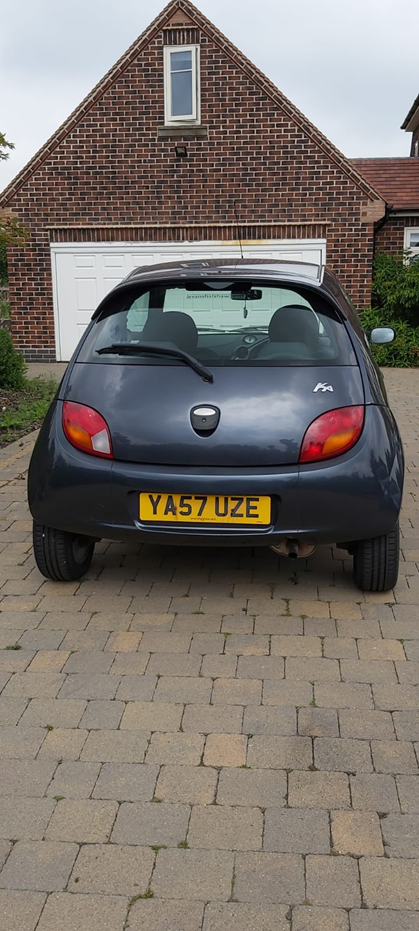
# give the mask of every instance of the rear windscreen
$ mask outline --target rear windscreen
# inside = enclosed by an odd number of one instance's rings
[[[202,363],[210,366],[329,365],[356,365],[356,358],[345,326],[336,316],[333,308],[321,295],[303,287],[279,285],[257,280],[206,280],[177,282],[151,287],[133,284],[111,296],[102,313],[94,322],[80,350],[78,361],[132,364],[175,365],[182,364],[181,359],[163,352],[168,349],[186,352]],[[147,353],[147,344],[153,344],[154,354]],[[155,353],[155,347],[162,347],[161,355]]]

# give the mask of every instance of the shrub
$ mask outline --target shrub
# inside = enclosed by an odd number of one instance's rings
[[[379,366],[407,367],[419,367],[419,326],[414,327],[407,321],[390,315],[388,311],[384,309],[371,308],[364,311],[360,316],[361,323],[368,335],[376,327],[382,327],[389,326],[393,328],[396,334],[393,342],[386,345],[371,344],[372,355]]]
[[[372,293],[372,305],[376,308],[381,308],[394,318],[406,320],[414,327],[419,327],[419,261],[417,256],[413,257],[407,253],[399,254],[378,253],[374,259]]]
[[[24,374],[25,370],[25,364],[22,355],[16,351],[13,345],[11,337],[8,331],[4,329],[0,329],[0,388],[13,389],[18,389],[22,388],[25,382]]]

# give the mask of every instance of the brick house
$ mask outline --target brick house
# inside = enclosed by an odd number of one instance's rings
[[[10,248],[9,267],[13,338],[17,347],[32,361],[68,360],[99,299],[135,266],[180,258],[239,255],[239,236],[246,256],[283,257],[315,261],[324,260],[335,270],[359,309],[368,304],[374,241],[374,224],[386,215],[384,197],[260,71],[187,0],[172,0],[0,196],[0,206],[26,222],[30,234],[24,250]]]
[[[384,217],[376,223],[375,236],[375,247],[377,251],[394,252],[410,251],[414,254],[419,254],[419,95],[414,102],[401,127],[412,134],[410,157],[398,158],[354,159],[352,163],[383,197],[386,202],[386,212]]]

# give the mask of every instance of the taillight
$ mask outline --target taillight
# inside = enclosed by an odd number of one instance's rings
[[[357,441],[362,431],[364,420],[364,406],[352,406],[326,412],[313,421],[306,431],[302,444],[299,459],[299,463],[312,462],[327,459],[340,455],[350,449]]]
[[[64,432],[69,442],[75,447],[87,453],[102,457],[113,458],[113,453],[111,439],[108,427],[103,417],[95,410],[87,406],[74,402],[64,402],[62,420]]]

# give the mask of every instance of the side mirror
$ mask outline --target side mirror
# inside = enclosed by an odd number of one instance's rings
[[[376,344],[387,344],[393,341],[395,337],[395,331],[390,327],[378,327],[373,329],[371,333],[370,338],[371,343]]]

